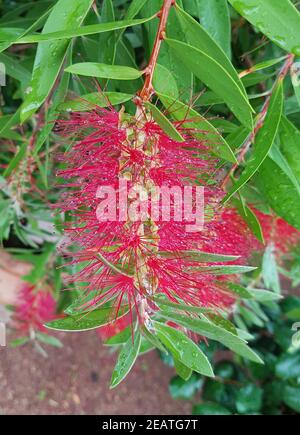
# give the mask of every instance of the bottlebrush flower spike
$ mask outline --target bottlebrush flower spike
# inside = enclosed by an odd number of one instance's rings
[[[19,333],[25,336],[30,335],[32,331],[44,331],[45,329],[43,325],[47,322],[52,320],[55,318],[56,310],[56,302],[49,290],[40,290],[35,287],[25,283],[24,284],[19,293],[13,318],[13,326]]]
[[[293,227],[284,220],[273,215],[269,215],[255,209],[254,211],[258,218],[262,228],[266,244],[273,244],[276,248],[275,252],[276,252],[278,256],[282,256],[290,251],[292,247],[296,246],[300,241],[300,231]]]
[[[219,279],[212,274],[197,271],[197,264],[186,252],[207,251],[241,255],[246,259],[249,255],[248,232],[238,219],[231,233],[224,219],[231,218],[230,211],[220,214],[216,209],[222,194],[211,182],[218,161],[210,153],[211,144],[194,139],[192,129],[184,130],[177,122],[176,127],[184,138],[184,142],[177,142],[167,135],[144,108],[139,108],[135,117],[119,113],[112,108],[106,109],[96,108],[90,113],[73,113],[69,120],[60,121],[60,130],[64,136],[75,135],[78,140],[70,151],[60,158],[67,167],[58,174],[65,179],[68,191],[63,194],[60,209],[73,215],[75,222],[66,227],[65,232],[70,244],[80,248],[73,256],[72,264],[85,263],[73,279],[84,284],[85,293],[98,292],[91,304],[90,309],[112,301],[115,309],[113,316],[117,316],[118,309],[123,304],[129,304],[131,312],[134,308],[142,322],[147,318],[142,301],[151,297],[160,292],[173,302],[180,300],[192,305],[220,307],[229,306],[234,299],[218,285]],[[176,192],[184,193],[186,186],[204,186],[204,210],[197,211],[204,214],[205,227],[194,231],[187,230],[189,225],[195,224],[195,215],[191,213],[185,216],[185,201],[176,202]],[[125,220],[119,219],[124,210],[121,200],[126,200],[128,209],[134,205],[136,198],[129,195],[139,190],[139,206],[129,212]],[[157,197],[158,188],[175,189],[175,196],[167,204]],[[98,191],[102,186],[106,187],[106,208],[99,211],[99,198],[104,199]],[[152,214],[152,203],[144,198],[146,192],[156,204],[156,216]],[[123,188],[125,181],[128,185],[129,196],[124,195]],[[102,219],[109,209],[112,219]],[[217,219],[211,216],[211,210],[218,215]],[[192,209],[197,204],[193,196]],[[164,212],[170,218],[165,219]]]

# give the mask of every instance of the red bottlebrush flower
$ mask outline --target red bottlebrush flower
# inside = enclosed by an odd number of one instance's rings
[[[203,233],[202,241],[204,250],[208,252],[217,252],[226,255],[235,255],[240,257],[240,261],[245,264],[254,252],[262,249],[262,244],[258,241],[242,218],[234,208],[225,208],[222,213],[206,225],[207,231]]]
[[[15,308],[15,312],[13,318],[14,326],[16,330],[24,335],[29,335],[31,331],[44,331],[45,329],[43,325],[47,322],[52,320],[55,318],[56,308],[56,302],[49,290],[39,290],[35,287],[28,284],[24,284],[19,293],[18,297],[18,301]]]
[[[300,243],[300,231],[293,227],[284,220],[273,215],[269,215],[265,214],[260,211],[255,209],[254,211],[257,216],[262,227],[263,232],[266,244],[272,244],[276,247],[275,251],[280,255],[288,253],[292,247]]]
[[[232,220],[233,211],[225,211],[222,216],[216,209],[222,194],[211,182],[218,161],[210,155],[210,144],[195,139],[189,130],[176,126],[184,138],[183,143],[173,140],[142,110],[136,117],[124,116],[113,110],[96,108],[92,113],[72,113],[70,120],[60,122],[63,135],[75,134],[78,140],[70,151],[61,157],[61,161],[68,166],[59,173],[67,182],[68,191],[63,194],[60,209],[72,213],[75,223],[67,225],[65,232],[70,243],[80,248],[73,256],[72,263],[85,263],[73,279],[84,283],[86,292],[97,290],[99,295],[93,300],[93,306],[98,306],[112,300],[116,309],[123,304],[130,304],[130,310],[135,309],[139,315],[145,316],[144,312],[139,313],[141,301],[158,293],[162,293],[176,303],[178,298],[189,304],[218,307],[230,305],[234,300],[218,285],[219,278],[207,273],[200,273],[192,268],[196,265],[186,256],[185,251],[203,251],[243,256],[243,260],[249,256],[250,245],[253,241],[241,219],[234,215],[235,224]],[[159,199],[157,206],[158,214],[153,215],[148,202],[140,196],[139,210],[134,212],[135,219],[128,215],[125,220],[119,219],[124,211],[121,204],[124,194],[119,180],[126,180],[129,189],[142,188],[156,199],[157,189],[174,188],[183,193],[188,186],[204,186],[204,229],[195,231],[187,231],[187,225],[194,224],[193,218],[201,212],[195,213],[196,199],[192,199],[190,214],[185,215],[186,203],[176,203],[176,193],[170,197],[167,206]],[[98,219],[104,212],[103,208],[99,213],[99,198],[105,199],[105,212],[110,211],[114,219]],[[110,198],[108,189],[103,196],[99,192],[99,187],[107,186],[115,193]],[[129,208],[134,200],[127,191],[125,195]],[[211,209],[217,213],[218,219],[211,219]],[[165,212],[170,219],[163,218]],[[145,216],[142,220],[141,208]],[[167,259],[164,252],[169,254]]]

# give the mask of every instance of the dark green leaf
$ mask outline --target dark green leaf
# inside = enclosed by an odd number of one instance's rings
[[[262,402],[263,390],[254,384],[247,384],[247,385],[239,389],[237,393],[236,400],[236,405],[237,409],[240,414],[246,414],[250,412],[256,412],[260,411],[262,406]]]
[[[281,217],[296,228],[300,230],[300,195],[294,185],[289,178],[275,162],[271,159],[267,158],[261,167],[256,178],[256,184],[262,194],[274,211]]]
[[[225,53],[205,29],[205,22],[203,27],[195,20],[181,9],[177,6],[176,10],[180,23],[184,31],[188,43],[203,52],[208,56],[215,59],[230,76],[247,100],[247,94],[243,84],[239,77],[237,72]],[[212,12],[211,4],[207,2],[206,11],[207,9],[207,14]],[[228,42],[223,40],[223,44],[225,42],[228,48]],[[212,1],[215,3],[215,0]]]
[[[222,48],[228,57],[231,58],[231,26],[230,15],[227,0],[210,0],[208,3],[207,0],[197,0],[198,5],[199,9],[199,15],[201,23],[209,33],[212,37]]]
[[[194,396],[200,389],[203,383],[201,379],[196,374],[192,374],[187,382],[180,377],[176,377],[172,379],[169,385],[169,390],[170,394],[173,399],[180,399],[191,400]]]
[[[298,352],[294,354],[283,354],[278,360],[276,364],[276,369],[275,367],[276,375],[277,377],[284,380],[287,380],[295,378],[296,379],[300,377],[300,353]]]
[[[300,413],[300,387],[294,387],[286,385],[284,388],[283,395],[283,400],[286,405],[295,411]]]
[[[133,26],[139,25],[144,23],[153,17],[135,20],[129,20],[110,22],[88,25],[90,26],[84,26],[78,29],[74,28],[73,30],[69,28],[64,31],[52,31],[52,32],[34,35],[28,35],[24,37],[17,40],[17,43],[25,44],[30,43],[34,43],[45,42],[70,39],[76,37],[85,36],[102,33],[108,32]]]
[[[185,365],[180,361],[176,359],[174,359],[174,364],[176,372],[181,379],[181,380],[186,381],[187,381],[191,378],[192,374],[193,373],[191,369]],[[172,396],[172,393],[171,394]]]
[[[281,117],[283,106],[283,94],[282,83],[279,83],[276,87],[273,93],[269,106],[268,112],[263,126],[256,137],[255,148],[252,157],[246,164],[246,168],[239,179],[230,190],[222,202],[224,203],[228,202],[234,194],[250,180],[264,162],[274,142],[278,129]]]
[[[252,109],[247,98],[238,85],[229,74],[225,68],[212,57],[204,52],[195,47],[179,41],[170,39],[166,39],[166,43],[170,46],[176,56],[184,62],[196,76],[217,94],[224,99],[226,103],[239,120],[248,128],[252,128],[253,123],[252,118]]]
[[[147,102],[146,104],[145,102],[146,107],[150,110],[152,115],[154,119],[157,123],[168,136],[174,140],[180,142],[184,142],[185,139],[184,139],[171,122],[156,106],[151,103]]]
[[[137,330],[134,335],[134,342],[131,336],[121,350],[117,360],[117,362],[112,375],[111,383],[110,388],[114,388],[121,383],[128,374],[133,366],[138,356],[141,344],[141,333]]]
[[[291,1],[287,0],[229,0],[232,6],[243,16],[276,44],[288,52],[292,52],[297,55],[300,55],[300,15],[298,11]]]
[[[88,313],[71,316],[49,322],[45,326],[50,329],[58,330],[63,331],[70,331],[74,332],[81,331],[85,331],[95,329],[108,324],[116,317],[116,313],[114,311],[111,307],[107,307],[88,312]],[[121,308],[118,314],[118,319],[128,313],[130,307],[126,306]]]
[[[64,71],[74,74],[95,77],[112,79],[123,80],[133,80],[138,78],[142,76],[143,72],[130,67],[124,66],[110,65],[88,62],[71,65]]]
[[[86,94],[79,97],[73,100],[70,100],[60,104],[58,107],[58,111],[87,111],[95,108],[96,106],[101,107],[106,107],[112,105],[116,105],[127,102],[133,98],[133,95],[116,92],[105,92],[101,93],[96,93]]]
[[[174,313],[172,310],[160,310],[160,315],[169,320],[171,320],[182,326],[186,327],[188,329],[208,338],[219,342],[241,356],[257,363],[262,363],[262,360],[248,347],[246,342],[235,335],[223,329],[209,321],[205,316],[201,315],[201,318],[192,318],[185,315]]]
[[[212,377],[214,376],[212,368],[207,358],[198,346],[182,332],[159,322],[155,322],[154,326],[158,337],[173,355],[175,359],[177,359],[185,365],[195,371],[205,376]]]
[[[210,403],[204,403],[197,405],[196,404],[193,408],[193,415],[232,415],[232,413],[226,408],[216,403],[208,402]]]
[[[48,96],[58,76],[64,61],[69,42],[65,40],[63,41],[47,42],[42,42],[38,45],[33,70],[31,83],[28,88],[26,97],[22,106],[21,117],[21,121],[24,122],[42,105]],[[43,35],[49,32],[62,31],[78,28],[88,12],[94,0],[72,0],[72,3],[68,0],[59,0],[55,5],[43,29]]]

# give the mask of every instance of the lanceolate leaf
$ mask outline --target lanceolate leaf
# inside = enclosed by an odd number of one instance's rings
[[[229,0],[232,6],[243,16],[276,44],[285,50],[300,56],[300,14],[290,0]]]
[[[191,270],[196,270],[203,273],[209,273],[213,274],[217,276],[220,275],[224,275],[239,274],[251,272],[257,269],[255,268],[257,267],[243,266],[194,266],[196,267],[192,266],[188,268]]]
[[[177,314],[172,311],[161,310],[160,315],[190,330],[195,332],[200,335],[204,336],[212,340],[218,341],[239,355],[245,358],[253,361],[257,363],[262,363],[261,359],[248,347],[246,342],[237,336],[218,326],[214,324],[202,315],[201,318],[193,318],[185,316],[186,315]]]
[[[247,205],[243,200],[244,199],[239,200],[236,198],[232,198],[232,201],[238,212],[247,224],[253,233],[257,238],[257,239],[263,243],[264,243],[264,237],[262,228],[258,219],[253,210],[249,207]]]
[[[294,175],[300,184],[300,131],[296,128],[294,124],[288,120],[285,116],[282,116],[279,132],[280,142],[280,149],[283,155],[287,161]]]
[[[201,263],[210,263],[219,262],[219,263],[236,261],[241,257],[237,256],[232,256],[219,254],[200,252],[202,251],[185,251],[180,253],[180,258],[183,258],[189,261],[192,261]],[[165,258],[176,258],[176,254],[169,252],[160,251],[159,255]]]
[[[201,23],[213,38],[223,49],[229,59],[231,56],[231,27],[230,14],[228,5],[227,0],[198,0],[199,14],[200,19]]]
[[[277,133],[281,118],[283,106],[283,92],[282,85],[280,82],[275,89],[270,102],[267,115],[263,126],[257,136],[255,142],[255,146],[253,154],[251,158],[246,164],[246,168],[239,179],[234,185],[226,196],[223,201],[224,203],[228,202],[234,194],[252,178],[267,157],[268,154],[274,142]]]
[[[213,153],[225,160],[235,163],[237,163],[236,157],[228,144],[215,127],[207,120],[197,112],[190,107],[181,102],[161,93],[158,93],[159,98],[172,117],[178,121],[187,121],[182,123],[182,126],[187,128],[191,134],[200,140],[202,140],[211,148]]]
[[[281,217],[296,228],[300,230],[300,196],[298,191],[290,179],[272,159],[268,157],[260,169],[256,178],[256,184],[272,209]]]
[[[137,330],[134,335],[134,342],[131,336],[121,350],[115,367],[112,375],[111,384],[111,388],[114,388],[121,383],[128,374],[133,366],[138,356],[140,350],[141,342],[141,333]]]
[[[184,139],[169,120],[156,106],[151,103],[147,102],[146,104],[145,102],[146,107],[150,110],[154,119],[157,123],[169,137],[176,141],[181,142],[185,141],[184,140]]]
[[[213,57],[195,47],[179,41],[170,39],[166,39],[166,43],[170,46],[176,56],[188,66],[192,72],[212,90],[221,97],[223,98],[226,103],[239,120],[247,127],[252,128],[252,109],[246,96],[236,82],[224,67]]]
[[[29,35],[23,37],[17,40],[18,45],[19,44],[38,43],[44,41],[54,41],[73,38],[83,36],[98,34],[112,31],[142,24],[153,18],[153,17],[148,18],[133,20],[128,20],[111,22],[107,22],[99,24],[95,24],[86,26],[76,29],[67,29],[64,31],[53,31],[48,33]]]
[[[116,314],[111,307],[108,307],[95,310],[85,314],[81,314],[74,316],[70,316],[50,322],[45,325],[47,328],[57,330],[74,332],[91,330],[96,329],[109,323],[116,319]],[[129,306],[126,306],[121,308],[118,314],[119,319],[129,312]]]
[[[191,369],[205,376],[212,377],[214,376],[213,370],[207,358],[198,346],[182,332],[164,324],[155,321],[154,326],[158,337],[174,356],[179,361]]]
[[[49,94],[57,78],[63,63],[69,43],[66,41],[57,41],[55,42],[43,42],[38,45],[32,76],[32,79],[27,91],[27,95],[22,106],[21,119],[22,122],[26,121],[43,103]],[[93,0],[59,0],[54,7],[43,29],[43,34],[55,31],[65,31],[69,29],[78,28],[92,5]]]
[[[115,92],[105,92],[101,93],[97,93],[85,94],[73,100],[70,100],[60,104],[58,107],[58,111],[87,111],[97,107],[107,107],[111,105],[115,106],[116,105],[126,102],[132,99],[134,95]]]
[[[228,74],[240,89],[247,99],[247,94],[243,84],[236,70],[223,50],[203,27],[195,20],[181,9],[176,6],[176,12],[189,44],[203,52],[214,59],[226,70]],[[210,3],[205,2],[208,10],[211,6]]]
[[[98,63],[86,62],[72,65],[64,70],[69,73],[76,74],[86,76],[104,78],[120,80],[134,80],[142,76],[143,72],[130,67],[124,66],[110,65]]]

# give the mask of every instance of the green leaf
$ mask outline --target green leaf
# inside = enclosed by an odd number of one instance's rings
[[[0,27],[0,41],[3,42],[12,41],[18,38],[24,31],[24,29],[16,28],[10,28]]]
[[[28,144],[27,142],[24,142],[10,162],[8,166],[5,170],[3,175],[6,177],[10,176],[13,171],[19,164],[23,159],[25,155],[27,150]]]
[[[187,400],[191,400],[200,389],[203,383],[203,381],[196,374],[192,374],[187,381],[179,377],[174,377],[171,381],[169,385],[169,391],[172,398],[176,400],[180,399]],[[176,365],[176,360],[175,363]]]
[[[134,342],[131,336],[121,350],[117,360],[117,362],[112,375],[110,389],[114,388],[121,383],[128,374],[133,366],[138,356],[140,350],[141,342],[141,333],[137,330],[134,335]]]
[[[298,187],[300,187],[300,131],[296,128],[294,124],[289,121],[284,115],[281,120],[279,132],[280,142],[280,149],[282,153],[289,165],[298,183]],[[279,163],[276,161],[277,165]]]
[[[204,403],[197,405],[196,404],[193,408],[193,415],[221,415],[232,415],[232,413],[226,408],[216,403],[210,402],[208,403]]]
[[[292,82],[297,100],[300,107],[300,62],[297,62],[293,64],[290,71],[291,75]]]
[[[294,387],[286,385],[284,388],[283,393],[283,400],[286,405],[295,411],[300,413],[300,387]]]
[[[245,386],[239,389],[237,393],[236,400],[236,405],[237,409],[240,414],[246,414],[250,412],[256,412],[260,411],[262,406],[263,390],[252,383]]]
[[[291,52],[297,55],[300,55],[300,14],[294,5],[288,0],[229,0],[232,6],[244,17],[275,43],[288,52]]]
[[[109,65],[98,63],[86,62],[72,65],[65,69],[65,71],[74,74],[86,76],[104,78],[122,80],[133,80],[138,78],[142,76],[143,72],[130,67],[125,66]]]
[[[234,283],[226,283],[226,288],[227,288],[233,293],[239,296],[240,298],[245,299],[251,299],[252,297],[252,296],[248,289],[245,288],[238,284]]]
[[[156,336],[156,335],[148,330],[147,327],[143,326],[141,329],[141,331],[144,337],[155,347],[159,350],[164,353],[167,353],[167,351],[163,345],[160,341]]]
[[[24,67],[18,58],[15,58],[11,56],[9,56],[5,54],[0,54],[0,62],[4,64],[5,64],[5,70],[6,74],[25,84],[25,85],[30,81],[31,77],[31,75],[27,68]]]
[[[212,377],[214,376],[212,367],[206,356],[204,354],[199,347],[182,332],[164,324],[158,322],[154,322],[154,326],[158,337],[169,350],[175,358],[191,369],[205,376]]]
[[[174,359],[174,364],[176,372],[181,379],[181,380],[186,381],[187,381],[191,378],[192,374],[193,373],[191,369],[178,360],[176,359]],[[173,398],[175,398],[171,391],[170,392]],[[185,382],[181,384],[185,384]],[[172,384],[172,381],[171,382]]]
[[[211,58],[215,59],[215,61],[225,69],[227,73],[235,83],[245,97],[248,106],[247,94],[243,84],[237,72],[226,54],[210,35],[205,28],[190,16],[177,6],[176,8],[176,12],[186,37],[188,43],[202,52]],[[211,3],[207,3],[207,10],[210,9],[207,13],[212,12],[211,7]],[[215,3],[215,0],[212,1]],[[251,114],[251,107],[250,112]]]
[[[199,15],[201,23],[209,33],[212,37],[219,45],[224,51],[229,58],[231,58],[231,23],[229,9],[228,5],[227,0],[210,0],[208,3],[207,0],[197,0],[199,11]]]
[[[120,29],[125,29],[125,28],[142,24],[152,19],[154,17],[148,17],[141,19],[133,20],[129,20],[109,22],[84,26],[80,28],[69,29],[69,28],[64,31],[54,31],[47,33],[40,34],[28,35],[17,40],[17,44],[23,44],[45,42],[70,39],[76,37],[85,36],[109,32]]]
[[[281,169],[284,173],[289,179],[299,194],[300,194],[300,184],[298,180],[300,180],[300,178],[297,177],[292,168],[285,157],[282,153],[280,149],[277,145],[278,144],[274,144],[274,145],[270,151],[269,156]],[[295,158],[298,151],[299,150],[295,150]],[[297,167],[297,164],[292,165]],[[293,161],[296,161],[296,157],[295,160]]]
[[[170,39],[167,38],[165,41],[171,48],[176,56],[183,61],[188,68],[202,81],[217,94],[224,99],[226,103],[239,120],[248,128],[252,128],[253,123],[252,118],[252,109],[246,96],[236,82],[224,67],[213,57],[195,47],[179,41]]]
[[[210,263],[219,262],[221,263],[226,262],[230,262],[238,260],[241,257],[237,256],[233,256],[225,255],[221,254],[207,253],[200,251],[184,251],[184,252],[180,254],[180,258],[184,257],[186,260],[205,263]],[[175,254],[171,252],[165,251],[161,251],[160,250],[159,255],[165,258],[176,258],[176,252]]]
[[[33,69],[31,82],[28,88],[26,97],[22,106],[21,115],[21,121],[24,122],[33,115],[36,111],[44,102],[48,96],[57,78],[63,64],[69,43],[66,39],[62,41],[48,42],[41,42],[38,46]],[[78,28],[88,12],[94,0],[90,0],[59,0],[55,5],[43,29],[43,34],[53,31],[65,31]]]
[[[99,46],[101,47],[100,60],[102,63],[111,65],[115,63],[116,47],[117,49],[116,40],[116,35],[117,35],[116,31],[110,31],[100,35],[99,42]],[[115,15],[114,6],[112,0],[104,0],[102,4],[101,13],[101,20],[103,23],[114,22],[115,20]]]
[[[293,354],[283,354],[278,360],[275,367],[276,375],[279,378],[285,380],[289,380],[294,378],[296,379],[300,377],[300,352]]]
[[[70,331],[74,332],[92,330],[108,324],[114,319],[116,318],[114,311],[110,306],[105,308],[98,309],[89,312],[85,314],[81,314],[67,317],[49,322],[45,326],[49,329],[59,330],[67,332]],[[118,319],[122,317],[128,313],[130,307],[126,306],[121,308],[118,314]]]
[[[258,302],[262,303],[276,301],[277,301],[283,298],[282,297],[280,294],[265,290],[257,289],[247,289],[247,290],[254,299]]]
[[[60,340],[55,337],[42,333],[38,332],[37,334],[36,332],[36,337],[39,341],[43,343],[54,347],[61,348],[63,347],[63,345]]]
[[[146,102],[145,105],[151,112],[152,115],[154,119],[157,123],[168,136],[174,140],[180,142],[184,142],[184,139],[185,140],[169,120],[156,106],[149,102]]]
[[[256,184],[263,196],[275,213],[296,228],[300,230],[300,196],[298,191],[288,177],[276,163],[272,159],[267,158],[261,167],[255,180]]]
[[[153,79],[153,83],[155,90],[158,94],[162,93],[175,99],[178,99],[179,95],[179,92],[176,80],[170,71],[163,65],[157,64],[155,70]]]
[[[25,345],[25,344],[29,343],[30,339],[29,337],[21,337],[11,341],[10,343],[10,347],[14,348]]]
[[[192,266],[188,268],[191,270],[196,270],[203,273],[211,273],[217,276],[220,275],[224,275],[239,274],[251,272],[257,269],[256,267],[244,266],[238,266],[232,265],[234,266],[198,266]]]
[[[158,97],[173,118],[178,121],[188,121],[182,123],[182,126],[188,128],[193,136],[201,141],[204,141],[207,146],[211,148],[212,152],[216,155],[224,159],[233,163],[237,163],[235,155],[226,141],[212,124],[201,115],[190,107],[179,101],[164,94],[158,93]]]
[[[203,314],[200,318],[193,318],[180,314],[174,313],[173,311],[164,309],[159,312],[159,315],[178,324],[207,338],[221,343],[239,355],[245,358],[260,364],[262,363],[262,361],[255,352],[254,352],[248,347],[246,342],[235,335],[209,321]]]
[[[92,109],[96,107],[107,107],[111,105],[115,106],[116,105],[124,103],[132,99],[134,95],[115,92],[104,92],[102,93],[92,93],[83,95],[75,99],[64,102],[59,105],[58,108],[59,111],[87,111]]]
[[[257,237],[257,239],[263,243],[265,243],[264,238],[263,231],[259,221],[255,213],[251,208],[247,206],[243,199],[239,200],[236,198],[232,198],[232,201],[238,212],[256,237]]]
[[[278,294],[280,294],[281,290],[279,274],[276,260],[275,249],[275,245],[271,244],[266,248],[263,258],[262,267],[262,274],[265,285],[267,289],[272,290]]]
[[[131,327],[129,326],[119,333],[112,337],[106,340],[104,343],[105,346],[115,346],[119,345],[124,344],[128,341],[131,336]]]
[[[234,185],[224,199],[223,203],[228,202],[236,192],[250,180],[264,162],[274,142],[278,129],[281,118],[283,106],[283,92],[282,83],[279,83],[276,87],[271,98],[266,118],[263,126],[257,135],[255,142],[255,148],[251,159],[247,162],[246,167],[238,181]]]

